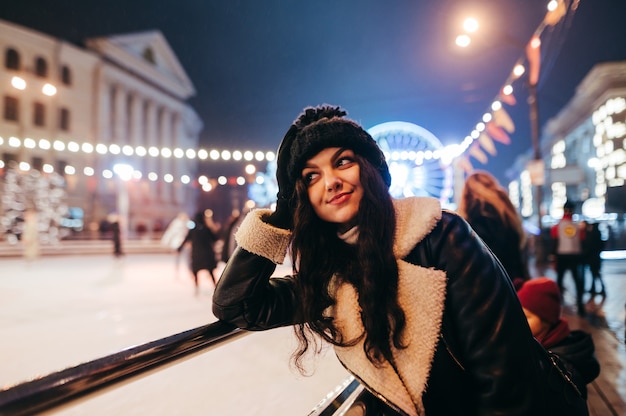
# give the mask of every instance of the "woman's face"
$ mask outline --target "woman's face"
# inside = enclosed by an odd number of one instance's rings
[[[324,149],[308,160],[302,171],[302,178],[307,187],[308,198],[316,214],[324,221],[339,224],[342,231],[349,229],[354,223],[363,195],[363,190],[360,180],[360,167],[355,158],[354,152],[349,149],[334,147]]]

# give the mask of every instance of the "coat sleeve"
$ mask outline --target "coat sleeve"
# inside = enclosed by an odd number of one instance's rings
[[[532,335],[513,286],[501,265],[490,251],[461,217],[451,212],[445,212],[437,226],[421,244],[423,257],[420,261],[445,271],[448,278],[448,284],[444,315],[444,332],[463,366],[468,373],[476,392],[480,415],[523,415],[532,414],[544,396],[537,391],[538,360],[534,352]]]
[[[261,210],[257,212],[251,212],[243,221],[236,235],[238,246],[233,253],[222,274],[213,295],[213,313],[219,319],[233,324],[240,328],[251,330],[263,330],[293,324],[296,303],[292,276],[272,277],[278,263],[283,261],[289,239],[289,232],[264,223],[261,218],[265,213]]]

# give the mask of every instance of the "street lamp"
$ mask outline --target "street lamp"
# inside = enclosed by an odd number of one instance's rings
[[[477,20],[472,17],[467,17],[463,22],[462,26],[465,33],[458,36],[455,41],[456,45],[464,48],[469,46],[472,39],[470,35],[471,33],[475,33],[479,28],[479,24]]]
[[[27,86],[26,81],[22,78],[18,76],[13,76],[11,80],[11,85],[15,88],[19,90],[25,90]],[[49,83],[45,83],[42,88],[42,93],[47,96],[54,96],[57,92],[57,88],[53,85]]]
[[[17,76],[13,76],[11,80],[11,85],[15,88],[19,90],[24,90],[26,87],[26,81],[22,78]]]

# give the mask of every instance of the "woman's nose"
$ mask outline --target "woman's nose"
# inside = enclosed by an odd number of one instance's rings
[[[340,189],[342,183],[340,178],[339,178],[335,176],[331,176],[333,177],[328,177],[327,184],[327,190],[330,191]]]

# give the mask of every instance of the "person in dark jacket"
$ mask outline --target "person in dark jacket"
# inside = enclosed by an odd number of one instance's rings
[[[586,399],[587,391],[586,385],[592,381],[599,375],[600,366],[594,354],[595,348],[591,335],[581,330],[571,330],[566,320],[561,317],[561,294],[555,281],[546,277],[542,277],[526,281],[517,292],[533,335],[547,350],[556,354],[565,364],[566,368],[570,371],[572,379]]]
[[[199,281],[203,275],[209,275],[214,286],[217,282],[214,274],[214,270],[217,265],[216,255],[214,246],[219,236],[219,227],[213,220],[213,210],[207,209],[196,214],[194,218],[194,227],[189,230],[184,240],[178,248],[179,253],[187,243],[191,243],[190,266],[194,279],[195,290],[196,296],[199,292]]]
[[[591,274],[591,283],[588,290],[592,297],[598,294],[606,298],[606,292],[601,273],[601,267],[602,261],[601,254],[604,248],[605,243],[602,238],[598,223],[591,223],[583,220],[581,223],[585,229],[585,237],[582,243],[583,267],[581,280],[584,282],[586,269],[588,267]]]
[[[214,292],[213,311],[217,318],[248,330],[264,330],[293,324],[299,343],[291,362],[304,373],[306,354],[319,352],[324,342],[331,343],[340,362],[371,394],[402,415],[555,415],[588,414],[584,400],[578,413],[545,387],[543,370],[550,364],[539,352],[546,353],[533,337],[510,279],[496,258],[459,215],[442,209],[437,199],[416,197],[394,200],[389,193],[391,179],[384,154],[370,135],[356,123],[346,118],[342,108],[326,106],[307,108],[289,128],[279,148],[277,161],[278,199],[275,211],[260,208],[247,214],[236,234],[238,245],[225,268]],[[289,246],[293,275],[272,278],[276,265],[284,262]],[[569,388],[564,380],[557,383],[560,394]]]
[[[478,235],[487,245],[501,262],[512,281],[527,281],[530,277],[527,261],[526,250],[526,239],[521,220],[506,191],[492,174],[484,171],[475,171],[467,177],[462,191],[458,209],[459,214],[464,217]]]
[[[117,257],[123,256],[124,254],[122,250],[122,245],[121,241],[122,239],[121,234],[120,219],[117,214],[111,214],[110,217],[110,223],[112,234],[112,238],[114,246],[114,256]]]

